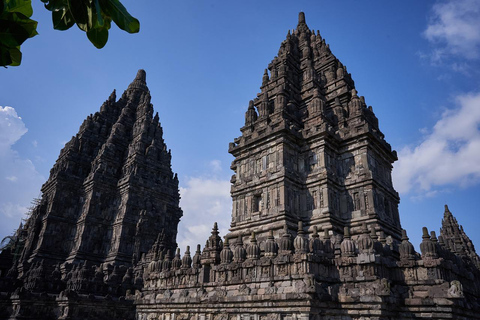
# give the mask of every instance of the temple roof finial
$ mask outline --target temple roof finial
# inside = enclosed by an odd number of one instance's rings
[[[306,24],[305,16],[304,12],[299,12],[298,21],[299,26],[301,24]]]
[[[127,90],[133,90],[138,89],[146,91],[149,91],[147,86],[146,83],[146,74],[145,70],[142,69],[138,70],[138,71],[136,76],[132,83],[130,84]]]
[[[146,82],[146,73],[144,69],[139,69],[136,76],[135,80],[139,80],[140,81]]]

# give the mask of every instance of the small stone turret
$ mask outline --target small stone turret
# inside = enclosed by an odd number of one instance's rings
[[[250,244],[247,249],[247,259],[251,259],[256,260],[260,258],[260,247],[258,246],[255,234],[253,231],[250,240]]]
[[[162,270],[165,271],[169,271],[172,265],[171,257],[170,252],[171,251],[167,251],[165,258],[162,265]]]
[[[402,229],[402,241],[400,245],[399,244],[399,249],[400,259],[403,260],[415,260],[416,256],[416,252],[407,235],[406,229]]]
[[[434,242],[433,243],[430,236],[428,233],[428,229],[425,227],[423,227],[422,243],[420,245],[421,252],[423,258],[436,258],[438,257],[437,250],[436,246]]]
[[[310,251],[311,253],[319,255],[323,253],[323,244],[321,240],[320,241],[318,233],[318,229],[315,225],[314,227],[313,229],[314,229],[309,245]]]
[[[211,235],[207,241],[202,254],[202,264],[218,264],[220,261],[220,253],[223,246],[221,238],[219,237],[218,226],[216,221],[212,229]]]
[[[356,252],[355,242],[351,240],[350,231],[348,227],[344,227],[344,235],[343,240],[341,243],[341,251],[342,257],[351,257],[355,256]]]
[[[282,236],[279,241],[279,253],[282,254],[289,254],[293,252],[294,248],[292,237],[289,231],[287,226],[284,227],[284,232]]]
[[[182,263],[181,268],[183,269],[187,269],[191,267],[192,265],[192,260],[190,252],[190,246],[188,246],[187,245],[186,250],[182,259]]]
[[[358,237],[357,242],[357,246],[360,253],[370,254],[374,253],[374,243],[368,231],[366,223],[362,223],[361,235]]]
[[[176,253],[173,260],[172,261],[172,269],[177,270],[181,268],[182,262],[180,254],[180,248],[177,248]]]
[[[233,260],[233,252],[231,251],[229,243],[228,238],[226,238],[223,247],[223,249],[220,254],[221,263],[224,264],[228,264],[232,262]]]
[[[192,266],[195,268],[200,268],[201,266],[201,248],[200,244],[197,244],[197,248],[195,253],[192,259]]]
[[[247,256],[247,253],[244,247],[242,239],[242,236],[240,235],[237,240],[235,246],[234,257],[234,261],[240,263],[246,260]]]
[[[278,252],[278,246],[273,235],[273,230],[270,230],[265,244],[265,256],[268,257],[273,257],[277,256]]]
[[[297,235],[294,240],[294,243],[295,253],[308,253],[309,251],[309,243],[307,239],[305,237],[305,232],[303,229],[303,225],[302,221],[298,221],[298,228]]]

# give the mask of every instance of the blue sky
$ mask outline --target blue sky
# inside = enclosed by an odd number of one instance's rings
[[[401,221],[418,251],[422,226],[439,231],[446,203],[476,245],[480,246],[480,157],[480,0],[432,1],[171,1],[123,0],[124,4],[141,23],[141,32],[132,36],[112,27],[107,45],[101,50],[96,49],[76,27],[65,32],[53,31],[49,14],[38,1],[34,1],[34,19],[39,21],[39,35],[23,44],[23,65],[1,70],[0,82],[0,237],[11,234],[34,197],[38,197],[40,189],[65,142],[75,134],[86,115],[98,111],[113,89],[123,92],[141,67],[147,71],[147,80],[155,110],[159,112],[166,142],[173,155],[172,166],[179,176],[184,214],[180,226],[178,241],[183,251],[186,244],[204,243],[214,221],[218,221],[222,234],[226,233],[230,222],[229,167],[233,158],[227,151],[229,142],[239,135],[249,101],[259,92],[263,71],[276,54],[289,29],[296,28],[298,11],[305,11],[308,27],[320,31],[333,52],[351,72],[358,91],[374,109],[386,139],[399,154],[394,171],[394,185],[401,195],[400,211]]]

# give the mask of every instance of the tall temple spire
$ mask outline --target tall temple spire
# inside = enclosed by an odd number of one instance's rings
[[[172,251],[176,246],[177,225],[182,214],[179,204],[178,182],[171,168],[171,155],[164,142],[158,116],[154,117],[149,91],[146,85],[146,72],[141,69],[120,99],[116,101],[115,90],[98,112],[89,116],[80,127],[79,133],[66,144],[52,170],[49,178],[42,188],[42,198],[28,222],[28,235],[21,263],[27,264],[44,259],[47,265],[68,262],[89,261],[98,263],[129,264],[136,261],[151,248],[160,230],[165,229],[165,247]],[[146,180],[145,176],[158,178]]]
[[[287,32],[287,37],[281,44],[277,55],[269,64],[261,79],[261,91],[249,105],[246,115],[245,126],[241,128],[242,135],[234,140],[230,145],[229,151],[235,158],[232,165],[235,175],[232,180],[233,213],[230,237],[236,238],[243,228],[258,228],[258,239],[266,238],[268,229],[274,229],[277,236],[285,225],[295,233],[297,222],[302,220],[311,232],[314,226],[327,228],[341,234],[345,226],[349,227],[353,235],[360,233],[363,223],[401,241],[401,228],[398,213],[399,196],[393,187],[391,177],[392,164],[397,158],[378,127],[378,120],[373,112],[357,94],[353,80],[346,68],[332,53],[324,40],[308,28],[304,12],[299,12],[297,30]]]

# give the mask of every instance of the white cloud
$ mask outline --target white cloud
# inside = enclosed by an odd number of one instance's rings
[[[0,218],[3,222],[0,226],[0,238],[12,233],[19,224],[31,202],[34,197],[38,196],[40,187],[44,179],[36,170],[32,162],[28,159],[22,158],[12,147],[28,130],[14,108],[0,106]]]
[[[423,34],[435,47],[432,52],[430,58],[433,63],[438,63],[450,56],[455,56],[468,59],[476,59],[480,58],[479,50],[480,48],[480,0],[451,0],[438,2],[433,6],[431,16],[427,27]],[[453,64],[452,68],[458,68],[458,65]],[[464,70],[463,66],[460,71]]]
[[[221,162],[220,160],[211,160],[209,164],[211,168],[214,173],[220,173],[222,171]]]
[[[195,177],[187,178],[186,187],[180,187],[181,200],[180,205],[184,214],[179,225],[178,244],[183,252],[188,244],[194,251],[197,244],[202,244],[202,249],[209,236],[214,223],[217,222],[222,237],[227,233],[230,223],[231,211],[230,182],[227,180],[222,180],[214,178]],[[215,166],[211,166],[214,172]],[[219,167],[221,163],[216,163]]]
[[[4,107],[0,106],[0,150],[5,150],[3,149],[8,148],[21,138],[28,130],[26,128],[21,118],[17,114],[14,108],[8,106]]]
[[[13,220],[17,221],[17,224],[13,226],[16,227],[20,224],[21,220],[21,218],[25,218],[25,214],[28,210],[29,209],[25,206],[20,205],[18,204],[8,203],[4,203],[0,205],[0,210],[4,216]]]
[[[399,153],[399,160],[395,167],[393,174],[396,189],[401,193],[418,192],[424,196],[430,196],[435,195],[439,188],[445,188],[451,185],[465,187],[480,182],[480,93],[458,95],[455,100],[456,108],[445,110],[441,117],[434,126],[429,134],[425,135],[420,144],[414,147],[405,147]]]

